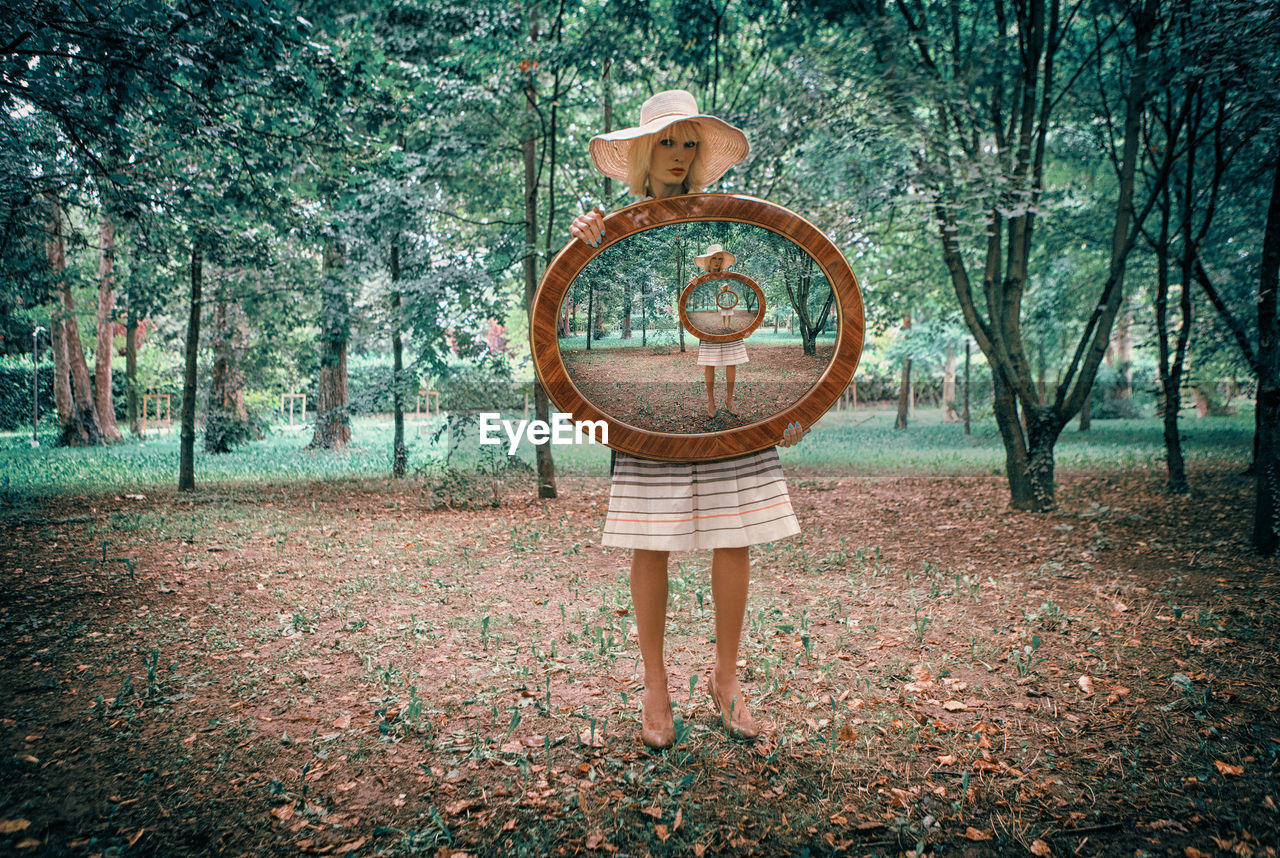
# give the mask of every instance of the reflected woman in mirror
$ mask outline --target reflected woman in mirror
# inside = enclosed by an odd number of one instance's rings
[[[751,741],[760,733],[737,678],[737,664],[749,582],[749,546],[789,537],[799,531],[775,447],[751,454],[713,462],[673,463],[617,454],[602,544],[633,549],[630,582],[644,674],[641,740],[651,748],[665,748],[674,743],[675,735],[664,652],[669,552],[712,548],[711,588],[715,607],[715,662],[707,678],[709,694],[728,734]],[[600,172],[627,183],[634,196],[660,198],[701,191],[746,157],[750,148],[743,132],[719,119],[699,112],[694,97],[681,89],[656,93],[642,105],[639,125],[595,137],[589,143],[590,156]],[[569,228],[574,237],[597,247],[606,238],[602,212],[597,209],[577,217]],[[785,446],[798,442],[807,430],[793,422],[778,442]]]
[[[731,415],[735,414],[733,399],[737,365],[749,362],[743,338],[732,342],[712,343],[700,340],[697,361],[698,365],[703,366],[708,399],[708,418],[714,418],[717,414],[715,395],[715,367],[724,367],[726,384],[725,409]],[[704,254],[695,257],[695,263],[708,273],[719,273],[728,269],[737,261],[735,255],[712,243]],[[716,299],[725,332],[731,330],[733,313],[732,304],[726,309],[729,300],[720,297],[730,289],[726,282]],[[697,277],[691,277],[691,282]]]

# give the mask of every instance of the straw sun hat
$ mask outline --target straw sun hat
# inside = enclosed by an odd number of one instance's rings
[[[696,123],[700,134],[697,157],[700,167],[696,184],[703,188],[718,180],[729,168],[742,161],[749,153],[749,145],[742,131],[716,117],[700,113],[693,95],[683,90],[667,90],[654,94],[641,106],[640,125],[596,136],[589,141],[589,153],[598,170],[612,178],[629,181],[628,171],[630,148],[635,140],[660,131],[678,122],[689,121]]]
[[[718,254],[724,258],[724,263],[723,267],[727,269],[736,263],[736,256],[730,252],[723,249],[720,244],[713,244],[709,246],[704,254],[695,257],[696,264],[701,268],[706,269],[710,258]]]

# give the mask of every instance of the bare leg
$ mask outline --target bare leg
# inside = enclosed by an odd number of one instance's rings
[[[747,547],[714,549],[712,561],[712,594],[715,606],[716,658],[712,692],[731,726],[731,731],[745,737],[754,737],[758,731],[745,703],[738,680],[736,666],[745,616],[749,579],[749,552]]]
[[[664,641],[668,588],[668,552],[637,549],[633,553],[630,582],[640,648],[644,669],[645,688],[642,713],[642,739],[652,747],[665,747],[674,741],[673,721],[664,658]]]
[[[726,395],[725,399],[726,405],[726,412],[735,413],[733,407],[733,398],[734,386],[736,375],[736,366],[730,365],[726,367]]]
[[[715,366],[706,366],[704,374],[708,397],[708,417],[714,417],[716,413],[715,396],[714,392],[715,378]]]

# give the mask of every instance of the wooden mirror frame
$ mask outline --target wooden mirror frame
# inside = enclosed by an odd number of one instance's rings
[[[852,379],[861,354],[865,332],[864,306],[857,280],[842,252],[815,226],[787,208],[753,197],[723,194],[691,194],[637,202],[604,217],[604,239],[596,249],[576,237],[565,246],[547,268],[535,294],[530,324],[530,341],[536,373],[554,406],[578,420],[605,421],[609,428],[609,446],[617,451],[645,458],[670,461],[710,461],[746,454],[779,444],[790,422],[810,428],[837,400]],[[791,240],[815,259],[835,294],[838,324],[834,354],[819,379],[789,407],[766,419],[730,429],[706,433],[671,433],[646,430],[613,418],[584,397],[570,379],[558,346],[558,320],[562,301],[577,276],[600,251],[635,234],[652,228],[696,221],[732,221],[764,228]]]
[[[724,271],[705,274],[691,281],[681,293],[678,303],[679,318],[682,325],[690,334],[702,341],[716,343],[737,341],[745,338],[762,324],[766,311],[766,303],[763,291],[754,280],[737,272]],[[734,280],[748,285],[756,294],[758,303],[757,313],[751,323],[742,330],[725,334],[713,334],[701,331],[687,316],[687,302],[697,287],[716,280]],[[737,306],[738,300],[728,308],[721,306],[717,297],[717,305],[722,310],[732,309]]]

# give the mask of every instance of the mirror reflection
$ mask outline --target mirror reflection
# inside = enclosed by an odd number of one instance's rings
[[[766,419],[792,406],[818,381],[833,357],[838,322],[835,295],[821,269],[805,250],[787,238],[761,227],[737,222],[698,222],[668,225],[640,232],[604,249],[588,263],[566,292],[558,314],[558,344],[569,378],[587,400],[615,420],[653,432],[697,433],[719,431]],[[680,324],[680,296],[694,278],[723,271],[736,272],[758,285],[764,297],[764,319],[749,335],[729,342],[702,342]],[[686,311],[706,314],[710,334],[746,330],[760,311],[759,297],[741,280],[709,279],[686,297]],[[739,300],[724,294],[726,284]]]
[[[683,298],[688,331],[695,336],[738,334],[747,330],[764,308],[752,284],[730,279],[714,279],[694,286]]]

